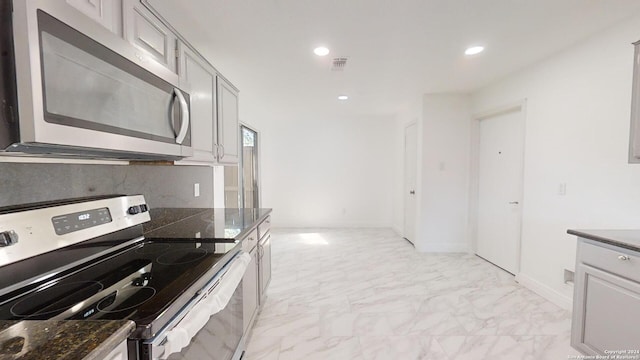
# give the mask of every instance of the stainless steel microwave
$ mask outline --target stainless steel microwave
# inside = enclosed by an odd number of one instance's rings
[[[117,159],[157,159],[174,160],[192,155],[190,130],[189,95],[180,85],[178,75],[159,64],[154,64],[150,58],[125,40],[101,26],[62,0],[2,0],[0,7],[0,80],[0,151],[14,153]]]

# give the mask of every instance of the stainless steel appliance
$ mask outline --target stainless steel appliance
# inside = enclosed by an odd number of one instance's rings
[[[38,0],[8,0],[0,2],[0,68],[0,149],[9,152],[123,159],[177,159],[192,155],[190,132],[189,93],[180,88],[178,76],[166,68],[157,66],[131,44],[87,17],[64,1]]]
[[[137,324],[128,341],[129,359],[203,359],[228,360],[240,358],[242,351],[239,347],[243,333],[242,279],[250,257],[241,250],[241,244],[231,240],[162,238],[144,238],[141,225],[150,220],[149,209],[143,196],[114,196],[38,204],[0,209],[0,320],[72,319],[129,319]]]

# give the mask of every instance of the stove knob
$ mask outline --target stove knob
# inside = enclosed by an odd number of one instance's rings
[[[8,231],[0,232],[0,247],[4,247],[8,246],[13,245],[18,242],[18,235],[15,231],[11,230]]]
[[[132,284],[134,286],[140,287],[141,286],[145,286],[145,281],[140,277],[133,279]]]
[[[138,214],[140,211],[140,210],[139,206],[132,206],[128,209],[128,213],[132,215]]]
[[[138,207],[140,207],[141,212],[147,212],[149,209],[147,205],[146,204],[142,204]]]
[[[148,273],[143,273],[141,276],[142,279],[146,281],[147,281],[152,279],[152,275],[149,271]]]

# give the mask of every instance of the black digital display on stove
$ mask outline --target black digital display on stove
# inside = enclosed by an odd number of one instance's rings
[[[75,213],[52,217],[52,221],[56,235],[62,235],[76,231],[93,227],[111,222],[112,220],[109,210],[105,206],[105,208],[94,209]]]

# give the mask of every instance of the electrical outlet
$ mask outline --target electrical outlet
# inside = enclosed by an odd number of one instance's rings
[[[195,183],[194,186],[194,197],[199,197],[200,195],[200,187],[199,183]]]
[[[560,183],[558,187],[558,195],[562,196],[566,195],[566,190],[567,184],[565,183]]]

